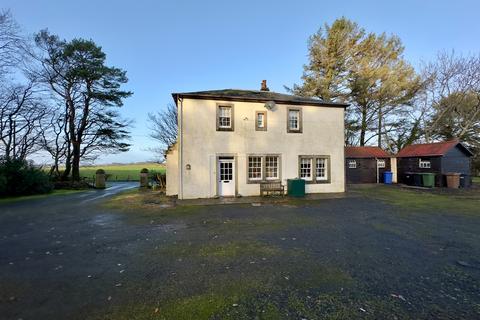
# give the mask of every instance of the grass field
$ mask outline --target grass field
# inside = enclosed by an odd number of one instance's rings
[[[122,164],[101,165],[95,166],[85,166],[80,169],[80,176],[88,178],[93,178],[97,170],[100,169],[106,170],[104,171],[111,176],[107,179],[110,181],[138,181],[139,179],[140,172],[143,168],[147,168],[150,171],[161,172],[165,172],[165,165],[151,162],[146,163]]]
[[[478,184],[480,184],[480,177],[473,177],[473,183]]]

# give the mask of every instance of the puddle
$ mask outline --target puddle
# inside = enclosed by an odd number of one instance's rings
[[[158,230],[164,232],[170,232],[184,229],[188,226],[184,223],[174,223],[172,224],[162,224],[156,225],[152,228],[155,230]]]
[[[93,217],[90,221],[90,223],[100,226],[113,225],[111,224],[118,221],[118,216],[111,214],[101,214]]]

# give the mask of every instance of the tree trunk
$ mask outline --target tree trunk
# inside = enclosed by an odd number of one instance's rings
[[[378,142],[377,144],[380,149],[382,146],[382,119],[383,115],[382,113],[382,109],[383,108],[379,107],[378,114],[378,138]]]
[[[72,149],[72,181],[77,182],[75,181],[80,181],[80,172],[79,174],[80,161],[81,153],[80,142],[77,141],[72,143],[73,148]]]
[[[62,180],[67,181],[71,171],[71,151],[68,151],[68,153],[65,160],[65,169],[62,175]]]
[[[362,110],[361,126],[360,131],[360,146],[364,146],[365,144],[365,139],[367,128],[367,107],[365,106],[361,106]]]

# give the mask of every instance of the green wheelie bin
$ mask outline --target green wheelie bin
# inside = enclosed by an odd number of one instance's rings
[[[425,187],[433,188],[435,185],[435,174],[433,173],[422,173],[422,186]]]

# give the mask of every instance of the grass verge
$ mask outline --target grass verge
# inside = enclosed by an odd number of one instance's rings
[[[47,198],[52,196],[65,195],[87,191],[85,190],[76,190],[64,189],[66,190],[61,189],[59,190],[54,190],[50,193],[37,195],[22,196],[16,197],[9,197],[0,199],[0,204],[5,204],[12,203],[29,200],[33,200]]]
[[[421,190],[407,189],[396,186],[372,185],[355,188],[355,192],[359,193],[367,197],[377,199],[393,205],[408,209],[418,209],[425,213],[440,212],[453,212],[478,216],[479,214],[478,208],[480,204],[480,192],[476,191],[462,190],[451,194],[447,193],[439,194],[432,190]]]

